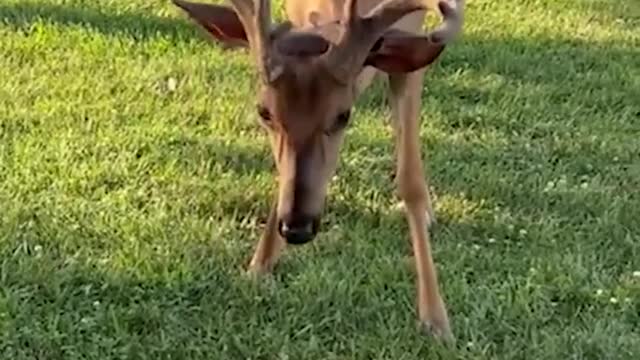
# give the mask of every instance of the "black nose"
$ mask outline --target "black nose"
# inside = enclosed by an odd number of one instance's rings
[[[315,222],[310,219],[305,219],[302,221],[287,221],[281,220],[279,224],[279,231],[281,236],[284,237],[287,243],[297,245],[304,244],[310,241],[315,237],[317,230],[315,225]]]

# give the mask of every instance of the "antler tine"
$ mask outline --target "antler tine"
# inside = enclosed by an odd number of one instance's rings
[[[272,83],[283,71],[283,66],[276,61],[271,51],[271,42],[270,38],[271,24],[271,4],[270,0],[230,0],[242,23],[249,38],[249,42],[257,62],[261,76],[266,83]]]
[[[339,41],[327,54],[327,65],[331,72],[335,74],[336,79],[342,81],[356,75],[357,70],[364,62],[371,48],[388,27],[407,14],[425,8],[425,6],[421,0],[390,0],[383,2],[376,7],[366,16],[360,17],[357,12],[357,0],[346,0],[344,11],[344,31]]]
[[[426,9],[426,7],[423,0],[389,0],[380,4],[371,10],[364,20],[370,23],[369,27],[370,27],[384,31],[390,26],[402,17],[414,11]]]
[[[347,19],[347,23],[354,21],[358,18],[358,14],[357,9],[358,1],[356,0],[347,0],[344,4],[344,17],[346,21]]]
[[[464,12],[465,0],[456,0],[448,2],[440,1],[438,5],[443,18],[443,22],[429,34],[431,41],[438,43],[447,43],[454,39],[461,31],[464,20]]]

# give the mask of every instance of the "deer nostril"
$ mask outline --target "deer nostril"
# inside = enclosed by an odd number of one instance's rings
[[[295,223],[290,223],[286,221],[281,220],[279,224],[279,232],[282,237],[290,244],[303,244],[308,242],[312,240],[315,236],[315,231],[314,226],[312,221],[299,222]]]
[[[286,237],[286,235],[290,230],[289,226],[284,221],[280,220],[278,224],[278,229],[279,233],[282,237]]]

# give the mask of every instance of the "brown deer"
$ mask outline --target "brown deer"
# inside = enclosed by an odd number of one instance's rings
[[[329,181],[336,169],[339,151],[354,101],[378,73],[388,77],[397,160],[396,178],[399,195],[403,201],[410,232],[417,273],[417,309],[420,322],[424,329],[445,340],[453,340],[446,309],[440,293],[435,266],[431,254],[428,228],[435,219],[423,169],[419,133],[419,121],[423,77],[426,66],[432,63],[461,30],[463,22],[464,0],[438,1],[437,6],[444,20],[437,28],[426,34],[422,32],[426,11],[435,8],[435,0],[285,0],[288,21],[272,25],[270,0],[230,0],[231,6],[196,3],[179,0],[172,0],[217,41],[227,47],[245,47],[250,49],[260,76],[260,88],[257,94],[257,110],[261,123],[269,136],[278,174],[279,191],[272,206],[265,231],[258,244],[248,269],[257,274],[270,272],[285,244],[303,244],[313,239],[317,232]]]

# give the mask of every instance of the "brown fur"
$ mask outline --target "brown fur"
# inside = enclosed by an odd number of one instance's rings
[[[387,77],[396,145],[398,194],[405,204],[417,274],[417,306],[420,323],[437,336],[446,339],[453,339],[444,302],[440,293],[436,270],[431,253],[428,227],[435,218],[423,170],[419,131],[422,83],[426,66],[435,60],[460,30],[463,22],[464,0],[387,0],[382,6],[383,0],[286,0],[285,7],[289,23],[273,27],[270,23],[270,3],[266,0],[257,0],[258,7],[253,6],[252,0],[230,0],[237,15],[224,6],[195,4],[180,0],[173,0],[212,36],[225,45],[250,47],[262,79],[258,100],[264,126],[269,135],[278,173],[279,190],[270,212],[267,227],[257,246],[249,267],[251,273],[264,273],[271,270],[285,246],[280,227],[291,219],[309,217],[319,219],[325,199],[328,182],[336,169],[339,150],[344,136],[343,123],[356,98],[378,74]],[[442,25],[428,34],[421,32],[426,10],[439,8],[444,20]]]

